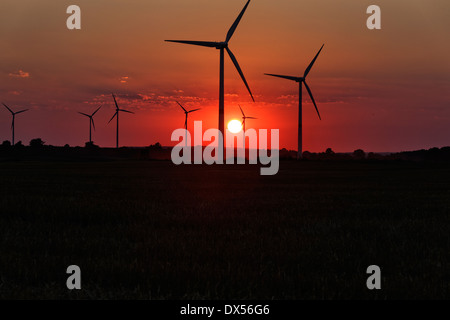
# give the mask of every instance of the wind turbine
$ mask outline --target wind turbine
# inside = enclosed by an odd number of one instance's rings
[[[29,109],[22,110],[17,112],[13,112],[6,104],[2,103],[9,111],[12,115],[12,123],[11,127],[12,131],[12,144],[14,147],[15,143],[15,116],[18,114],[28,111]]]
[[[200,109],[196,109],[187,111],[177,100],[177,103],[183,110],[185,114],[185,126],[186,134],[185,141],[187,146],[187,136],[188,124],[187,119],[188,121],[188,114],[202,109],[198,108]]]
[[[245,125],[246,119],[258,119],[254,117],[247,117],[244,112],[240,105],[239,106],[239,107],[243,116],[242,119],[243,119],[242,123],[243,127],[243,147],[245,151]]]
[[[92,127],[93,127],[95,131],[95,125],[94,123],[93,116],[98,112],[101,107],[100,105],[97,110],[90,115],[85,113],[79,112],[78,113],[87,117],[90,119],[89,122],[89,142],[92,143],[91,135]]]
[[[294,81],[299,83],[299,103],[298,138],[298,153],[297,158],[301,160],[302,154],[302,84],[304,84],[311,99],[313,103],[320,120],[321,120],[320,114],[319,112],[311,91],[309,87],[306,82],[306,78],[315,62],[322,49],[324,45],[322,46],[305,71],[303,77],[287,76],[283,75],[271,74],[264,74],[267,75],[272,76]]]
[[[177,100],[178,105],[182,108],[185,113],[185,127],[186,131],[188,130],[187,125],[188,114],[196,111],[201,110],[201,108],[196,109],[187,111]]]
[[[229,56],[238,72],[246,87],[253,101],[255,101],[252,94],[248,84],[235,56],[229,48],[228,44],[234,33],[250,2],[250,0],[248,1],[231,27],[227,33],[225,41],[221,42],[196,41],[174,40],[165,40],[165,41],[206,47],[215,48],[220,50],[220,65],[219,88],[219,125],[218,123],[219,130],[222,134],[224,136],[224,70],[224,51],[226,50]]]
[[[123,112],[130,113],[134,114],[135,113],[127,110],[121,109],[120,109],[117,103],[116,98],[114,94],[112,94],[112,96],[114,100],[116,108],[116,111],[113,116],[109,121],[108,123],[110,123],[116,116],[117,121],[116,136],[116,148],[119,148],[119,112]]]

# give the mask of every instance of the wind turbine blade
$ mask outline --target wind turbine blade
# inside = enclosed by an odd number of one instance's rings
[[[238,105],[244,118],[245,118],[245,115],[240,105]]]
[[[101,107],[101,106],[91,115],[92,116],[93,116],[98,112]]]
[[[304,79],[307,76],[316,60],[320,53],[324,45],[324,43],[314,58],[311,62],[310,64],[305,71],[304,75]]]
[[[30,109],[26,109],[24,110],[22,110],[15,113],[17,114],[22,113],[27,111]]]
[[[14,113],[6,104],[2,103],[13,115]]]
[[[276,77],[277,77],[290,80],[298,82],[300,81],[300,78],[299,77],[289,76],[273,74],[269,74],[265,73],[265,75]]]
[[[177,101],[176,101],[178,105],[182,108],[185,113],[188,111]]]
[[[79,112],[78,113],[80,114],[88,117],[92,117],[91,116],[85,113]]]
[[[237,18],[233,24],[230,28],[227,34],[225,42],[227,42],[227,44],[233,35],[239,23],[247,8],[250,2],[250,0],[248,0],[248,1]]]
[[[116,98],[114,94],[112,94],[115,104],[117,111],[119,109],[116,99]]]
[[[202,109],[200,108],[198,109],[196,109],[188,111],[188,113],[191,113]]]
[[[246,117],[246,119],[256,119],[258,118],[252,117]]]
[[[254,103],[255,101],[252,94],[247,82],[243,73],[234,55],[228,47],[226,49],[237,70],[241,77],[251,97],[253,101]]]
[[[164,40],[167,42],[179,43],[193,45],[207,47],[211,47],[215,48],[220,44],[216,42],[200,41],[194,41],[176,40]]]
[[[90,120],[91,120],[94,131],[95,131],[95,125],[94,120],[91,116]]]
[[[124,112],[133,114],[135,113],[127,110],[121,109],[120,109],[117,111]]]
[[[306,88],[313,103],[319,118],[321,121],[321,117],[317,107],[316,103],[314,99],[311,91],[309,87],[305,81],[302,83],[304,83]]]
[[[118,112],[117,110],[111,119],[110,119],[108,123],[109,123],[115,118],[118,113]]]

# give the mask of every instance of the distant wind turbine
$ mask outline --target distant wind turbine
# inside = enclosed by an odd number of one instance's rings
[[[2,103],[9,111],[12,115],[12,123],[11,127],[12,131],[12,144],[14,147],[15,143],[15,116],[18,114],[28,111],[29,109],[22,110],[17,112],[13,112],[6,104]]]
[[[201,108],[191,110],[187,111],[177,100],[177,104],[182,108],[185,113],[185,129],[188,130],[187,122],[188,118],[188,114],[196,111],[201,110]]]
[[[78,113],[87,117],[90,119],[89,122],[89,142],[92,143],[91,135],[92,131],[92,127],[93,127],[95,131],[95,125],[93,117],[99,110],[101,107],[101,106],[90,115],[85,113],[79,112]]]
[[[245,151],[245,133],[246,129],[245,128],[246,119],[258,119],[254,117],[247,117],[244,112],[240,105],[239,106],[239,107],[243,116],[242,115],[243,122],[242,120],[243,130],[243,147]]]
[[[187,111],[177,100],[177,103],[183,110],[185,114],[185,123],[184,127],[185,125],[186,134],[185,141],[187,146],[187,136],[188,124],[187,120],[188,122],[188,114],[202,109],[198,108],[200,109],[196,109]]]
[[[320,114],[318,110],[317,106],[310,89],[306,82],[306,78],[320,53],[324,45],[322,46],[305,71],[303,77],[298,77],[281,75],[273,74],[264,74],[270,76],[277,77],[294,81],[299,83],[299,109],[298,132],[298,153],[297,158],[301,160],[302,154],[302,84],[304,84],[311,99],[313,103],[320,120],[321,120]]]
[[[164,41],[186,44],[215,48],[220,50],[220,67],[219,90],[219,131],[224,135],[224,69],[224,51],[226,50],[229,56],[238,72],[246,87],[253,101],[254,99],[248,84],[240,67],[234,55],[230,49],[229,50],[228,44],[234,33],[251,0],[248,1],[237,18],[233,24],[230,28],[227,34],[224,42],[193,41],[175,40],[166,40]]]
[[[119,148],[119,112],[124,112],[133,114],[135,113],[127,110],[121,109],[120,109],[117,103],[116,98],[114,94],[112,94],[112,96],[114,100],[116,108],[116,111],[113,116],[109,121],[108,123],[110,123],[116,116],[117,121],[116,134],[116,148]]]

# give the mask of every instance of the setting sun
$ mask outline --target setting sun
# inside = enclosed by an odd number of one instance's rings
[[[227,127],[230,132],[235,134],[240,132],[242,128],[242,123],[238,120],[234,119],[234,120],[229,121]]]

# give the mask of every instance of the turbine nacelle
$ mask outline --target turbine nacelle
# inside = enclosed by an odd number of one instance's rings
[[[228,48],[228,42],[217,42],[216,50],[217,49],[224,49]]]

